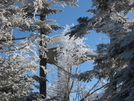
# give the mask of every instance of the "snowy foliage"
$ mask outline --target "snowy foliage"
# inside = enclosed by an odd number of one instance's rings
[[[61,28],[63,28],[54,23],[55,21],[56,20],[48,19],[40,19],[39,20],[40,16],[44,16],[54,14],[63,10],[57,9],[53,9],[49,7],[60,3],[58,2],[60,1],[53,0],[49,2],[46,1],[48,0],[1,0],[0,3],[0,55],[1,53],[0,60],[0,79],[1,77],[0,86],[0,100],[3,101],[30,101],[34,99],[34,100],[41,101],[40,97],[41,96],[34,91],[33,90],[33,86],[35,85],[34,80],[37,76],[33,76],[39,68],[39,64],[38,62],[40,61],[39,54],[38,50],[40,50],[40,54],[46,58],[46,53],[47,49],[44,47],[47,39],[47,35],[45,35]],[[20,32],[26,32],[26,37],[24,37],[16,38],[15,33],[17,29]],[[40,41],[42,41],[42,46],[38,46]],[[67,1],[65,3],[69,2],[71,1]],[[65,2],[61,2],[60,4],[63,3]],[[19,34],[21,33],[16,33]]]
[[[68,5],[72,7],[78,6],[78,5],[74,3],[78,2],[78,0],[52,0],[61,4],[62,4],[63,8],[65,5]]]
[[[89,46],[84,45],[83,43],[83,39],[79,39],[81,38],[77,39],[73,38],[69,39],[69,36],[63,36],[66,37],[67,40],[64,40],[63,43],[63,47],[59,46],[57,49],[57,50],[59,53],[58,52],[58,57],[55,59],[58,61],[58,65],[62,67],[64,66],[65,67],[76,65],[77,65],[87,60],[90,60],[91,58],[92,57],[87,57],[87,51],[89,51],[93,53],[94,53],[93,50],[89,49]]]
[[[37,70],[38,66],[37,64],[30,60],[34,60],[33,57],[22,52],[18,53],[18,52],[16,53],[10,53],[8,54],[4,57],[0,57],[1,58],[0,65],[0,79],[1,77],[0,86],[0,100],[3,101],[9,101],[13,100],[14,101],[18,101],[18,100],[23,98],[27,95],[34,92],[33,89],[32,84],[33,86],[34,81],[30,75],[27,75],[27,73],[33,71],[33,74],[35,71],[33,70]]]
[[[95,52],[89,48],[89,46],[84,45],[83,40],[85,39],[77,39],[73,38],[69,39],[69,36],[59,35],[58,35],[53,37],[49,40],[50,42],[46,45],[48,45],[47,49],[54,48],[58,48],[55,50],[57,53],[57,57],[55,57],[55,59],[56,63],[55,63],[58,67],[58,76],[57,85],[57,89],[55,89],[55,86],[50,87],[52,90],[57,92],[57,96],[62,100],[67,100],[70,96],[70,95],[74,89],[73,87],[77,87],[75,86],[74,85],[74,81],[76,85],[79,82],[73,78],[78,79],[79,76],[73,75],[73,72],[76,68],[77,67],[73,65],[77,65],[80,64],[84,62],[92,59],[92,57],[88,56],[88,51],[91,55],[91,52],[94,56]],[[75,90],[76,92],[79,90]],[[71,80],[72,77],[73,80]],[[65,30],[67,31],[66,28]]]
[[[58,69],[58,76],[57,78],[53,77],[51,78],[54,78],[54,81],[49,85],[47,89],[48,89],[48,96],[52,98],[57,98],[61,100],[59,101],[63,101],[67,100],[67,101],[71,98],[76,98],[71,96],[71,93],[76,93],[74,94],[79,95],[76,97],[78,100],[78,96],[81,94],[78,94],[79,92],[84,91],[86,87],[81,84],[81,81],[87,81],[92,78],[89,78],[85,80],[84,80],[85,78],[80,75],[82,74],[77,72],[79,72],[79,69],[77,65],[89,60],[89,61],[95,58],[97,54],[96,54],[94,50],[90,49],[90,47],[84,44],[83,40],[85,40],[84,38],[80,39],[79,37],[78,39],[72,38],[70,39],[68,35],[55,35],[57,36],[50,37],[50,38],[47,43],[48,54],[49,56],[49,52],[51,52],[50,56],[52,56],[53,53],[55,57],[55,60],[54,60],[48,56],[48,60],[50,63],[56,65]],[[68,24],[63,32],[63,34],[64,34],[70,30],[70,26]],[[72,24],[71,26],[73,26]],[[51,75],[52,77],[52,74]]]
[[[99,44],[97,47],[98,57],[95,61],[95,65],[93,70],[96,72],[95,74],[97,78],[103,78],[107,79],[106,91],[105,92],[100,99],[96,100],[99,101],[130,101],[134,100],[134,96],[133,98],[134,92],[132,91],[133,87],[133,69],[134,65],[133,63],[134,59],[133,55],[134,53],[134,49],[133,47],[134,43],[133,38],[134,30],[133,28],[134,24],[134,20],[129,19],[126,15],[134,11],[134,1],[132,0],[92,0],[93,4],[92,5],[94,8],[87,11],[92,13],[93,17],[92,18],[82,17],[78,19],[79,24],[73,27],[72,26],[72,31],[68,32],[71,36],[75,35],[76,37],[80,37],[86,34],[87,34],[87,32],[91,30],[95,30],[97,32],[101,32],[107,35],[110,39],[110,43],[108,44]]]

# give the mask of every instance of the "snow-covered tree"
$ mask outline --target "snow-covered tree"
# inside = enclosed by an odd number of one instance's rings
[[[73,70],[79,67],[74,67],[72,66],[77,65],[87,60],[88,60],[92,59],[90,57],[86,57],[86,52],[88,51],[88,47],[84,46],[82,40],[78,39],[75,40],[75,42],[74,42],[74,38],[73,38],[69,40],[69,38],[67,35],[66,38],[67,39],[66,42],[64,38],[64,48],[60,47],[56,50],[60,53],[58,53],[57,61],[58,61],[57,65],[61,67],[68,72],[69,73],[67,73],[61,69],[59,67],[58,74],[58,85],[57,83],[58,87],[58,95],[60,95],[62,100],[67,101],[69,101],[70,94],[72,93],[73,86],[77,84],[76,83],[75,80],[71,80],[71,75]]]
[[[58,72],[57,74],[58,76],[56,81],[53,81],[58,83],[56,84],[55,82],[55,86],[54,84],[50,85],[49,89],[52,89],[50,93],[48,90],[49,95],[55,97],[53,96],[57,96],[60,100],[61,101],[70,101],[70,98],[74,98],[76,97],[71,97],[71,93],[76,93],[74,94],[79,95],[79,93],[85,90],[84,84],[80,84],[83,83],[78,80],[80,80],[78,72],[79,72],[79,69],[77,65],[89,60],[93,60],[94,57],[96,57],[96,53],[86,45],[84,45],[83,39],[78,38],[78,39],[73,38],[69,39],[69,36],[62,35],[52,36],[47,44],[48,51],[48,55],[49,53],[51,57],[53,55],[55,56],[55,60],[51,58],[47,61],[51,61],[49,63],[56,65],[58,68]],[[68,24],[64,32],[62,33],[64,33],[68,32],[69,27]],[[52,92],[56,92],[57,94],[57,95],[53,93]],[[50,50],[51,54],[49,52]],[[49,59],[49,56],[48,57]],[[54,95],[51,95],[52,94]]]
[[[134,1],[132,0],[92,0],[93,4],[92,4],[94,8],[87,11],[92,13],[94,17],[90,18],[86,17],[82,17],[78,19],[79,24],[73,27],[72,26],[72,31],[67,34],[74,35],[77,37],[82,36],[86,34],[91,30],[93,30],[97,32],[101,32],[107,35],[110,39],[110,43],[108,44],[99,44],[97,47],[98,57],[95,61],[94,71],[94,75],[98,78],[103,78],[107,79],[107,84],[105,85],[106,91],[98,101],[130,101],[134,100],[133,83],[134,82],[133,78],[134,56],[133,57],[134,52],[133,43],[134,43],[133,39],[134,29],[134,21],[130,18],[128,18],[127,14],[134,12]]]
[[[1,53],[0,62],[0,79],[1,77],[0,86],[0,100],[3,101],[17,101],[20,99],[21,101],[32,100],[32,96],[34,100],[35,100],[38,94],[33,93],[32,89],[33,81],[39,76],[32,76],[27,75],[27,73],[32,71],[33,70],[38,70],[39,66],[37,63],[41,60],[46,59],[47,59],[46,53],[47,51],[45,45],[47,38],[47,34],[53,32],[61,27],[54,23],[55,21],[56,20],[46,19],[47,14],[48,15],[55,14],[63,10],[50,8],[50,6],[58,4],[64,4],[62,5],[68,4],[70,5],[75,3],[77,1],[57,0],[52,0],[48,2],[46,1],[48,0],[3,0],[1,1],[0,2],[0,55]],[[27,33],[26,37],[21,38],[23,37],[18,38],[14,35],[16,30],[18,30],[21,32],[25,32]],[[44,67],[42,63],[40,67],[43,68],[44,75],[46,73]],[[45,78],[39,77],[41,82]],[[38,50],[40,50],[40,58],[38,55]],[[38,47],[38,45],[40,41],[40,45]]]
[[[1,58],[0,65],[0,79],[1,77],[0,86],[0,100],[3,101],[17,101],[24,98],[30,94],[34,92],[33,85],[35,80],[31,77],[33,76],[28,75],[28,71],[29,72],[36,70],[38,67],[38,65],[32,61],[30,60],[34,60],[33,57],[22,52],[20,53],[16,52],[18,53],[3,54],[5,55],[4,57],[0,57]]]

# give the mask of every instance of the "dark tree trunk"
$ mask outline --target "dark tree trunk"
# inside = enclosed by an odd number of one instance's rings
[[[40,83],[40,94],[42,94],[43,95],[42,98],[44,98],[45,99],[46,98],[46,74],[44,69],[48,69],[46,68],[46,64],[47,64],[47,59],[40,53],[40,80],[39,83]],[[40,20],[44,21],[43,20],[46,20],[46,15],[45,15],[45,12],[43,12],[40,14]],[[40,33],[41,33],[41,35],[46,35],[46,32],[43,30],[43,28],[40,29]],[[42,41],[42,40],[40,41],[40,45],[42,47],[42,46],[46,48],[46,45],[44,46],[43,43],[46,43]],[[44,68],[41,67],[42,65]],[[41,52],[41,51],[40,51]]]

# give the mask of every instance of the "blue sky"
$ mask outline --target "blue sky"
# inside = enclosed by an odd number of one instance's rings
[[[77,19],[80,17],[89,17],[89,18],[93,16],[88,12],[86,12],[87,10],[91,8],[92,4],[91,0],[79,0],[79,2],[77,4],[80,6],[78,7],[73,7],[71,8],[70,6],[66,6],[63,8],[60,6],[56,7],[58,6],[53,6],[53,8],[59,8],[63,9],[63,12],[60,12],[54,15],[51,15],[46,18],[50,19],[55,19],[59,25],[65,27],[67,23],[67,25],[72,25],[72,24],[76,25],[77,23]],[[86,40],[84,41],[87,46],[88,44],[91,48],[92,49],[96,49],[96,45],[100,43],[108,43],[109,41],[108,37],[103,34],[99,33],[95,33],[94,31],[90,31],[92,32],[84,37],[88,40]],[[80,67],[84,68],[81,70],[85,70],[84,71],[90,68],[91,70],[92,66],[93,68],[92,63],[88,62],[89,63],[85,63],[80,66]],[[61,34],[62,30],[58,30],[58,31],[54,33],[50,33],[49,37],[50,36],[54,36],[55,35],[62,34],[62,32]],[[101,41],[101,38],[105,38],[103,39]]]
[[[65,11],[56,14],[54,15],[49,16],[48,18],[53,19],[55,19],[59,25],[65,27],[67,23],[68,26],[69,25],[73,24],[76,25],[77,23],[77,19],[80,17],[84,17],[88,16],[89,18],[93,16],[88,12],[86,12],[87,10],[91,8],[92,3],[91,1],[93,0],[79,0],[79,2],[77,4],[80,6],[78,7],[74,7],[72,8],[68,6],[65,6],[65,8],[61,8]],[[90,46],[91,49],[96,49],[96,45],[100,43],[109,43],[109,38],[105,35],[102,33],[97,33],[93,31],[90,31],[92,32],[84,37],[88,39],[85,42],[85,44]],[[93,62],[86,62],[84,63],[80,65],[79,65],[82,71],[84,71],[92,69],[93,65]],[[60,30],[54,33],[51,33],[50,36],[55,36],[53,35],[61,34],[61,31],[63,30]],[[134,14],[132,13],[127,16],[132,17],[130,18],[134,19]],[[94,84],[96,80],[92,80],[94,81],[91,83],[88,84],[90,85]],[[59,8],[61,7],[56,7],[56,6],[53,8]]]
[[[77,23],[77,19],[80,17],[84,17],[88,16],[89,18],[93,16],[88,12],[86,12],[87,10],[91,8],[92,3],[91,0],[79,0],[79,2],[77,3],[79,6],[80,7],[75,7],[71,8],[70,6],[66,6],[63,8],[60,6],[56,7],[58,6],[53,6],[53,8],[60,8],[64,10],[63,12],[60,12],[54,15],[51,15],[46,18],[51,19],[52,19],[56,20],[56,24],[57,23],[61,26],[65,27],[67,23],[67,25],[72,25],[72,24],[76,25]],[[95,33],[94,31],[90,31],[92,32],[84,37],[88,39],[86,41],[85,39],[85,44],[90,46],[92,50],[93,49],[96,49],[96,45],[100,43],[108,43],[109,41],[108,37],[101,33]],[[87,62],[85,63],[84,63],[80,65],[79,65],[82,71],[84,71],[92,69],[93,65],[92,62]],[[27,35],[24,33],[22,33],[18,31],[15,31],[18,38],[19,37],[24,37]],[[63,31],[61,30],[56,31],[58,32],[50,33],[49,36],[51,36],[58,35],[58,34],[62,34],[61,32]],[[131,14],[128,15],[133,19],[134,19],[134,14],[133,13]],[[92,85],[94,83],[93,81]],[[19,32],[19,36],[18,34]]]
[[[88,12],[86,12],[87,10],[91,8],[91,4],[92,4],[91,0],[79,0],[79,2],[77,4],[80,6],[78,7],[74,7],[72,8],[68,6],[66,6],[63,8],[55,6],[53,7],[56,8],[60,8],[64,10],[63,12],[60,12],[54,15],[51,15],[46,18],[51,19],[55,19],[59,25],[65,27],[67,23],[67,25],[72,25],[72,24],[76,25],[77,23],[77,19],[80,17],[86,17],[88,16],[89,18],[93,16]],[[100,43],[108,43],[109,41],[108,37],[101,33],[95,33],[94,31],[90,31],[92,32],[84,37],[88,39],[84,41],[86,45],[89,45],[91,49],[96,49],[96,45]],[[86,62],[82,64],[79,65],[81,73],[82,71],[91,70],[93,67],[93,62],[88,62],[90,61]],[[62,34],[62,32],[61,34],[62,30],[58,30],[58,31],[54,33],[50,33],[49,37],[50,36],[54,36],[55,35]],[[92,86],[96,81],[94,78],[93,82],[87,84],[89,84],[89,86]],[[103,39],[101,41],[101,38],[105,38]]]
[[[93,16],[88,12],[86,12],[87,10],[91,8],[92,3],[91,0],[79,0],[79,2],[77,3],[79,6],[80,7],[75,7],[65,6],[64,8],[60,6],[53,6],[53,8],[58,8],[63,10],[63,12],[60,12],[56,14],[47,16],[47,19],[52,19],[56,20],[56,24],[57,22],[59,26],[61,26],[65,27],[67,25],[72,25],[72,24],[76,25],[77,23],[77,19],[80,17],[86,17],[88,16],[89,18]],[[90,31],[92,32],[84,37],[88,39],[84,41],[86,45],[89,45],[91,49],[96,49],[96,45],[100,43],[108,43],[109,41],[109,40],[106,35],[99,33],[95,33],[94,31]],[[15,36],[18,38],[22,37],[26,37],[29,33],[18,31],[20,30],[14,30]],[[88,69],[91,69],[92,66],[93,68],[92,63],[85,63],[87,64],[83,64],[79,67],[82,67],[84,71]],[[55,35],[62,34],[62,31],[64,30],[59,30],[57,31],[49,34],[50,37]],[[105,38],[103,39],[101,41],[101,38]]]
[[[53,7],[55,8],[59,8],[63,9],[63,12],[60,12],[54,15],[51,15],[46,18],[51,19],[55,19],[59,25],[65,27],[67,23],[67,25],[72,25],[72,24],[76,25],[77,23],[77,19],[80,17],[89,17],[89,18],[93,16],[88,12],[86,12],[87,10],[91,8],[92,4],[91,0],[79,0],[79,2],[77,4],[80,6],[78,7],[73,7],[71,8],[70,6],[66,6],[63,8],[55,6]],[[99,34],[92,31],[91,33],[85,36],[85,38],[89,39],[85,41],[86,43],[84,44],[88,44],[91,48],[96,49],[96,45],[99,43],[105,42],[106,44],[108,41],[107,37],[103,34]],[[58,31],[54,33],[51,33],[50,36],[53,36],[58,34],[62,34],[61,32],[63,31],[61,30]],[[100,38],[105,38],[102,40],[100,40]]]
[[[72,7],[72,8],[69,6],[65,6],[64,8],[60,6],[53,6],[53,8],[59,8],[63,10],[63,12],[60,12],[56,14],[47,16],[47,19],[52,19],[56,20],[56,24],[57,22],[59,26],[61,26],[65,27],[67,23],[67,25],[72,25],[72,24],[76,25],[77,23],[77,19],[80,17],[86,17],[88,16],[89,18],[93,16],[88,12],[86,12],[87,10],[91,8],[91,4],[92,4],[91,0],[79,0],[79,2],[77,4],[80,6],[78,7]],[[85,36],[88,40],[84,41],[87,42],[84,44],[88,44],[92,49],[96,49],[96,45],[99,43],[108,42],[108,41],[107,37],[103,34],[99,34],[92,31],[91,33]],[[15,36],[18,38],[23,37],[27,37],[25,36],[30,35],[28,33],[19,31],[20,30],[14,30]],[[61,34],[62,30],[59,30],[53,33],[50,33],[49,36],[53,36],[55,35],[62,34],[62,32]],[[102,38],[106,38],[102,40],[99,39]]]
[[[76,25],[77,23],[77,19],[80,17],[84,17],[88,16],[89,18],[93,16],[88,12],[86,12],[87,10],[91,8],[92,4],[92,2],[91,2],[92,0],[79,0],[79,2],[77,3],[79,6],[80,7],[75,7],[71,8],[70,6],[66,6],[63,8],[55,6],[53,7],[56,8],[60,8],[64,10],[63,12],[58,13],[54,15],[51,15],[47,18],[50,19],[55,19],[59,25],[65,27],[67,23],[67,25],[69,25],[73,24]],[[109,39],[105,34],[101,33],[97,33],[93,31],[91,31],[91,33],[86,35],[85,38],[87,38],[87,40],[85,40],[85,44],[90,46],[91,49],[96,49],[96,45],[100,43],[109,43]],[[84,68],[84,70],[91,68],[93,66],[92,63],[85,63],[80,66],[83,68]],[[51,33],[50,36],[53,36],[58,34],[62,34],[61,32],[63,31],[61,30],[58,31],[54,33]],[[134,13],[130,13],[128,16],[133,19],[134,19]]]

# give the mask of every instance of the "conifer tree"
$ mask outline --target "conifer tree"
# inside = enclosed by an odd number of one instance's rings
[[[0,51],[1,55],[0,60],[0,79],[1,77],[0,86],[0,96],[1,94],[0,100],[3,101],[12,101],[10,100],[16,101],[20,100],[21,101],[29,101],[37,99],[40,101],[42,100],[37,98],[39,98],[38,93],[34,93],[33,88],[34,83],[33,83],[36,76],[27,75],[27,73],[36,70],[40,67],[43,72],[39,78],[40,83],[43,82],[43,88],[39,89],[43,91],[40,92],[44,97],[41,98],[45,98],[46,96],[45,88],[46,78],[44,78],[46,74],[45,69],[47,57],[46,54],[47,51],[45,46],[46,44],[47,36],[48,34],[57,30],[63,27],[61,27],[56,24],[54,24],[55,20],[50,20],[46,19],[46,15],[57,14],[55,13],[62,11],[59,9],[54,9],[50,8],[50,6],[58,4],[67,4],[72,5],[72,4],[77,1],[65,0],[67,1],[61,0],[52,0],[48,2],[46,1],[48,0],[4,0],[0,1]],[[21,38],[23,37],[17,38],[14,34],[14,33],[17,29],[21,32],[27,32],[27,33],[26,37]],[[40,56],[39,58],[38,54],[37,50],[40,50]],[[40,45],[38,47],[37,45],[40,41]],[[39,66],[37,62],[41,61]],[[24,40],[19,40],[22,39]]]
[[[130,18],[127,17],[127,14],[134,11],[134,4],[133,0],[92,0],[92,5],[94,8],[87,11],[92,13],[94,17],[90,18],[86,17],[82,17],[78,19],[79,24],[73,27],[72,26],[72,31],[68,33],[71,36],[75,35],[77,37],[81,37],[89,33],[90,30],[93,30],[97,32],[101,32],[105,34],[109,37],[110,41],[110,43],[106,44],[99,44],[97,47],[98,57],[95,61],[95,65],[93,70],[94,76],[95,76],[100,79],[102,79],[102,78],[107,80],[107,84],[103,86],[106,89],[104,94],[96,101],[132,101],[134,100],[133,93],[134,95],[133,88],[133,72],[134,62],[133,51],[134,53],[133,44],[133,35],[134,31],[133,27],[134,25],[134,21]],[[84,76],[83,74],[83,78],[84,80]],[[80,100],[84,101],[84,99]]]

